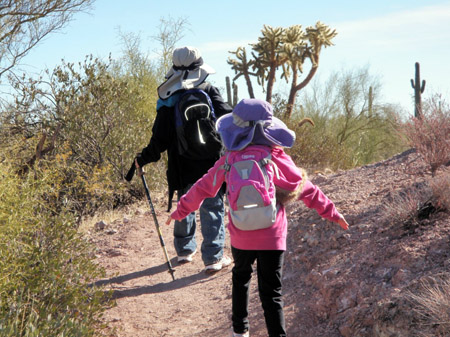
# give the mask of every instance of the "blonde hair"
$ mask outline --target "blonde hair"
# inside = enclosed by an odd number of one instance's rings
[[[298,199],[300,195],[303,190],[304,185],[307,179],[307,175],[306,171],[300,168],[301,174],[301,181],[299,185],[295,190],[291,191],[284,189],[280,187],[276,186],[276,200],[282,204],[285,205],[289,204],[289,203]]]

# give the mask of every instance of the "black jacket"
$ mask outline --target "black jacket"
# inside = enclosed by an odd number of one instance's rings
[[[220,157],[219,153],[215,159],[201,160],[193,160],[179,155],[177,145],[174,110],[173,106],[162,105],[157,111],[152,130],[152,135],[148,146],[143,149],[138,159],[138,164],[142,166],[148,163],[159,161],[162,152],[167,151],[168,155],[168,168],[166,172],[169,190],[169,209],[170,209],[174,191],[180,190],[184,188],[188,185],[194,183],[200,178],[214,165],[215,161]],[[208,83],[204,83],[199,87],[209,95],[213,104],[215,114],[217,118],[232,111],[232,108],[224,101],[217,88]]]

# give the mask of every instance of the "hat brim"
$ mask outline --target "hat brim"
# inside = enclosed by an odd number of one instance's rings
[[[233,113],[229,113],[217,119],[216,127],[226,148],[233,151],[241,150],[252,143],[256,144],[272,146],[280,146],[289,148],[293,146],[296,137],[295,133],[291,130],[279,119],[275,117],[272,117],[272,122],[270,125],[263,128],[261,124],[257,124],[253,126],[245,127],[240,127],[233,123]]]
[[[166,99],[176,92],[183,89],[190,89],[195,87],[204,82],[208,75],[215,73],[215,70],[207,64],[203,64],[197,69],[193,70],[189,70],[186,78],[184,80],[185,72],[186,71],[180,70],[175,71],[173,68],[166,74],[166,81],[161,84],[158,88],[158,94],[161,99]]]

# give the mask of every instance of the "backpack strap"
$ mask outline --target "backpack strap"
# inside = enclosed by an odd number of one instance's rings
[[[279,179],[279,171],[277,166],[275,162],[273,162],[271,158],[271,154],[268,155],[268,156],[262,159],[258,162],[260,166],[264,166],[263,167],[269,164],[269,162],[273,166],[277,179]]]
[[[229,172],[231,168],[231,166],[228,162],[228,158],[230,153],[228,151],[225,159],[225,163],[222,165],[220,165],[214,175],[213,184],[213,186],[215,186],[217,181],[217,172],[222,169],[226,171],[227,172]]]
[[[203,88],[197,87],[193,87],[195,88],[187,89],[182,95],[184,96],[185,94],[194,93],[199,93],[205,97],[211,110],[212,115],[216,118],[214,111],[214,107],[212,101],[210,97]]]

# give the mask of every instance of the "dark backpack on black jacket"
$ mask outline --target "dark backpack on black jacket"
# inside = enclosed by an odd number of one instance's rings
[[[175,106],[175,124],[177,136],[177,144],[179,155],[195,160],[218,159],[222,149],[222,144],[220,137],[215,127],[216,117],[215,117],[213,105],[210,98],[206,92],[200,88],[192,88],[181,93]]]

